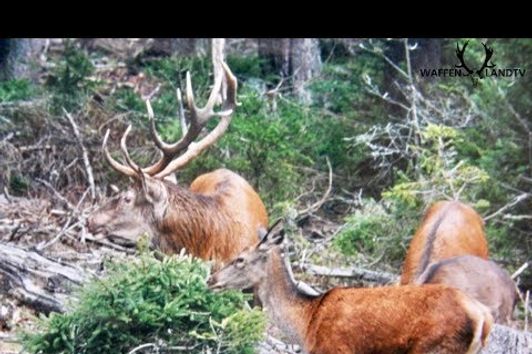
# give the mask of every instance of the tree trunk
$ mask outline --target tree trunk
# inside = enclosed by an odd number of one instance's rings
[[[412,68],[415,73],[418,74],[420,69],[425,68],[436,69],[442,66],[442,48],[444,40],[440,38],[415,38],[409,40],[410,45],[417,43],[418,47],[417,49],[411,52],[412,62]]]
[[[148,53],[152,55],[167,56],[175,55],[188,57],[193,56],[203,56],[209,53],[210,39],[192,38],[99,38],[82,38],[78,40],[82,47],[89,50],[102,50],[110,53],[122,59],[131,59],[143,54]]]
[[[273,38],[263,38],[258,40],[258,50],[259,56],[263,59],[262,66],[262,70],[263,74],[267,75],[272,73],[280,76],[284,78],[290,76],[290,39],[286,38],[281,38],[277,39]]]
[[[212,38],[211,54],[213,66],[213,73],[215,78],[223,74],[222,62],[226,61],[225,60],[225,55],[224,51],[225,45],[225,38]],[[227,88],[227,83],[224,76],[221,87],[220,94],[218,97],[218,102],[221,103],[225,101]]]
[[[32,66],[32,62],[36,53],[41,40],[23,39],[0,39],[0,81],[16,79],[29,79],[33,78],[34,71]]]
[[[307,82],[318,75],[321,69],[321,63],[319,43],[318,39],[301,38],[295,39],[284,38],[278,39],[268,39],[259,39],[258,44],[258,48],[259,56],[264,59],[262,70],[265,75],[274,74],[281,76],[281,78],[291,78],[292,90],[296,97],[307,103],[311,101],[310,94],[306,87]]]
[[[293,76],[292,81],[294,94],[302,101],[306,103],[311,103],[311,96],[306,86],[309,81],[320,73],[321,67],[321,62],[319,44],[318,39],[291,39],[291,72]]]
[[[193,56],[198,55],[200,51],[204,52],[201,39],[193,38],[154,38],[152,50],[158,53],[166,55],[187,56]]]

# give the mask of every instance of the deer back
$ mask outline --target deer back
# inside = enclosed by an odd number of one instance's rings
[[[416,280],[416,284],[443,284],[454,287],[460,290],[484,304],[489,308],[494,318],[495,322],[505,324],[510,323],[517,298],[517,294],[516,287],[509,274],[494,262],[482,259],[478,257],[469,255],[450,258],[431,264]]]
[[[481,304],[453,288],[440,285],[431,285],[422,287],[412,286],[375,288],[371,289],[335,288],[325,294],[312,314],[305,340],[305,347],[311,353],[451,353],[477,352],[486,342],[492,323],[490,312]]]
[[[238,255],[244,249],[254,245],[260,240],[257,230],[267,228],[268,220],[266,209],[260,197],[244,178],[229,170],[220,169],[197,177],[189,188],[191,193],[194,197],[194,201],[184,201],[185,208],[178,209],[175,213],[170,213],[161,225],[162,237],[157,247],[166,253],[178,253],[183,247],[190,253],[204,259],[215,260],[218,265],[228,262]],[[183,203],[183,201],[175,200],[174,204]]]
[[[401,284],[412,283],[426,268],[430,263],[437,262],[444,259],[464,255],[473,255],[484,259],[488,259],[488,247],[484,232],[484,222],[478,213],[470,207],[458,201],[442,201],[436,203],[429,208],[410,243],[405,260],[401,277]]]

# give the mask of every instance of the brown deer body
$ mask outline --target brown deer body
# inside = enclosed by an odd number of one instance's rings
[[[151,125],[151,135],[162,154],[161,159],[150,167],[140,168],[130,158],[125,144],[131,125],[121,138],[121,150],[128,165],[123,165],[112,158],[106,148],[109,130],[104,139],[104,153],[107,160],[114,169],[134,179],[135,183],[130,189],[114,198],[91,215],[88,221],[89,231],[133,242],[146,231],[152,238],[152,244],[165,253],[176,253],[184,248],[190,254],[208,260],[213,260],[217,266],[233,258],[243,249],[258,242],[258,229],[267,228],[268,220],[266,210],[259,196],[245,180],[235,173],[225,169],[220,169],[197,177],[188,189],[166,180],[167,176],[183,167],[221,137],[229,125],[236,102],[237,81],[225,63],[221,63],[223,70],[215,79],[214,87],[205,107],[199,109],[194,102],[190,77],[187,72],[187,101],[190,113],[188,126],[185,117],[181,117],[183,136],[181,140],[173,144],[164,143],[157,133],[150,103],[146,101]],[[222,111],[214,113],[213,108],[219,95],[223,80],[226,81],[227,90]],[[214,116],[221,116],[218,125],[199,141],[194,142],[205,126]]]
[[[488,247],[484,232],[484,222],[478,213],[470,207],[458,201],[441,201],[432,205],[426,213],[410,244],[403,267],[400,284],[411,284],[427,267],[431,263],[456,256],[467,255],[473,255],[484,259],[488,259]]]
[[[416,284],[443,284],[457,288],[487,306],[490,310],[495,322],[505,324],[510,323],[517,298],[516,287],[509,274],[492,261],[485,260],[474,256],[460,256],[443,260],[439,262],[433,263],[416,279]]]
[[[366,289],[346,288],[335,288],[319,296],[311,296],[301,293],[291,279],[289,270],[284,263],[278,246],[282,241],[282,234],[273,236],[270,232],[257,246],[243,252],[229,264],[211,276],[208,283],[212,290],[254,287],[258,296],[273,322],[293,341],[301,345],[306,352],[314,354],[345,353],[477,353],[486,342],[492,323],[492,319],[488,309],[480,303],[457,290],[443,285],[391,287]]]

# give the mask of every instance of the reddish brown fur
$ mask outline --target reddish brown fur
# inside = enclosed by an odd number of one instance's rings
[[[486,342],[492,323],[491,315],[486,307],[456,289],[442,285],[387,287],[362,289],[352,288],[335,288],[322,295],[314,297],[300,292],[290,276],[289,268],[285,267],[278,249],[264,250],[260,246],[242,252],[236,260],[211,276],[208,283],[212,289],[240,288],[254,286],[260,299],[273,322],[282,330],[285,335],[302,346],[305,352],[314,354],[345,353],[438,353],[442,354],[477,353]]]
[[[481,325],[467,311],[463,303],[467,300],[459,292],[450,288],[439,285],[422,287],[408,286],[400,288],[378,288],[368,289],[336,288],[309,304],[306,315],[311,321],[306,331],[304,345],[310,353],[426,353],[432,352],[442,353],[466,353],[473,339],[475,326]],[[483,337],[488,335],[490,327],[484,329]]]
[[[458,201],[441,201],[432,205],[426,213],[421,224],[413,238],[410,244],[404,264],[400,284],[406,284],[413,283],[416,277],[424,271],[427,266],[431,263],[456,256],[467,255],[473,255],[484,259],[488,259],[488,247],[484,232],[484,222],[478,213],[470,207]]]
[[[416,284],[443,284],[457,288],[487,306],[490,310],[495,322],[505,324],[509,323],[512,317],[514,307],[516,303],[517,297],[516,287],[509,274],[492,261],[488,261],[474,256],[460,256],[443,260],[439,262],[431,264],[420,277],[416,280]]]
[[[258,239],[258,229],[267,228],[268,222],[267,212],[259,196],[243,178],[231,171],[224,169],[221,169],[202,175],[195,179],[188,190],[183,189],[178,186],[168,183],[169,189],[173,191],[170,195],[170,203],[172,207],[163,221],[158,224],[158,230],[162,233],[157,241],[161,251],[169,254],[179,252],[183,247],[191,254],[200,258],[224,263],[234,258],[244,249],[257,243]]]
[[[237,104],[236,96],[238,83],[236,78],[221,57],[212,58],[216,73],[212,91],[204,107],[200,108],[195,103],[190,74],[187,72],[186,99],[188,110],[188,117],[180,110],[180,119],[184,135],[172,145],[162,141],[157,131],[152,107],[149,100],[146,101],[150,126],[150,132],[155,144],[162,154],[160,159],[149,167],[141,168],[131,159],[127,149],[127,137],[131,129],[131,125],[126,129],[120,141],[120,148],[127,165],[117,162],[106,149],[110,131],[106,132],[102,145],[104,156],[113,169],[136,180],[134,186],[103,206],[88,219],[88,228],[93,233],[103,233],[129,243],[136,242],[138,236],[148,232],[152,238],[153,244],[166,253],[176,253],[185,248],[189,254],[208,260],[214,260],[216,267],[233,258],[242,250],[258,242],[258,231],[267,227],[268,221],[266,210],[259,196],[243,178],[229,170],[221,169],[200,176],[193,182],[188,190],[166,180],[175,171],[180,170],[223,136],[230,123]],[[218,124],[198,141],[202,131],[215,116],[219,116]],[[217,112],[213,109],[222,96],[222,110]]]
[[[215,266],[219,266],[235,257],[242,250],[257,243],[259,239],[257,230],[268,227],[268,218],[266,210],[259,196],[245,180],[234,172],[224,169],[220,169],[200,176],[187,189],[167,181],[153,178],[149,178],[150,192],[143,191],[138,183],[134,189],[124,193],[99,209],[89,219],[89,230],[94,233],[103,232],[109,235],[127,234],[121,238],[129,239],[134,242],[138,236],[144,232],[148,232],[152,238],[153,245],[168,254],[178,253],[183,247],[188,253],[206,260],[215,260]],[[161,200],[146,202],[146,193],[158,196]],[[125,202],[125,193],[134,199],[134,203]],[[157,208],[162,209],[161,213],[153,212]]]

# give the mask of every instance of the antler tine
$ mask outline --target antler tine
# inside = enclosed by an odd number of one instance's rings
[[[159,161],[151,166],[142,169],[143,172],[149,175],[153,175],[161,170],[171,161],[173,157],[184,149],[197,136],[187,136],[186,133],[181,140],[174,144],[169,144],[163,141],[158,133],[156,128],[153,110],[150,101],[146,99],[146,103],[148,114],[148,118],[150,122],[150,133],[153,140],[156,146],[161,150],[162,156]],[[198,135],[199,133],[200,128],[197,133]]]
[[[196,112],[198,109],[195,103],[195,100],[192,86],[190,73],[191,72],[187,71],[186,76],[186,85],[185,89],[186,95],[187,105],[192,112]],[[192,120],[191,124],[194,121]]]
[[[189,124],[188,128],[180,105],[180,119],[183,130],[183,136],[179,141],[173,144],[165,143],[157,132],[153,111],[150,101],[146,99],[146,104],[152,140],[162,153],[161,158],[154,164],[148,167],[140,169],[136,163],[132,161],[127,150],[126,142],[131,126],[127,128],[121,139],[121,149],[128,166],[121,164],[112,158],[107,150],[106,146],[109,130],[106,134],[103,147],[105,156],[107,160],[115,170],[132,177],[138,176],[141,172],[151,176],[164,177],[183,166],[209,146],[213,144],[226,130],[230,122],[232,111],[237,104],[236,100],[237,80],[225,63],[221,62],[223,72],[216,76],[212,91],[205,106],[200,108],[195,105],[190,73],[187,72],[186,98],[190,113]],[[206,123],[215,116],[221,117],[217,127],[213,130],[199,142],[191,146],[192,142],[198,137]],[[227,98],[223,106],[223,112],[214,112],[214,107],[225,76],[227,83]],[[187,152],[175,160],[172,159],[188,147]],[[180,92],[178,89],[177,94],[178,101],[181,101]]]
[[[157,127],[155,125],[155,114],[154,116],[153,111],[149,98],[146,102],[146,109],[148,112],[148,119],[150,122],[150,133],[154,143],[165,155],[172,155],[177,153],[187,146],[181,141],[181,140],[174,144],[165,143],[157,131]],[[144,172],[149,174],[151,174],[147,172],[152,168],[151,167],[142,169]],[[180,146],[184,144],[185,146]]]
[[[226,64],[222,62],[223,71],[227,82],[227,99],[224,103],[223,111],[214,113],[209,105],[214,105],[211,100],[215,102],[217,96],[212,93],[207,104],[203,109],[206,113],[209,109],[211,112],[211,116],[217,115],[221,117],[218,125],[201,140],[194,144],[189,146],[188,150],[178,158],[172,161],[161,171],[156,173],[155,177],[162,178],[183,167],[207,148],[218,140],[225,132],[229,126],[234,108],[238,104],[236,101],[237,79]],[[193,97],[188,90],[191,85],[187,85],[187,98],[189,105],[194,102]],[[220,75],[221,79],[217,79],[215,84],[215,88],[221,86],[222,75]],[[196,127],[195,121],[191,120],[191,124],[189,132]],[[188,98],[192,97],[192,101]],[[207,120],[211,118],[209,116]]]
[[[195,103],[191,80],[190,72],[187,72],[186,81],[186,94],[187,102],[190,112],[190,125],[179,141],[173,144],[165,143],[158,134],[156,129],[153,111],[149,99],[146,102],[148,113],[148,117],[150,121],[150,130],[152,138],[157,147],[161,150],[163,154],[160,160],[153,165],[142,169],[143,172],[152,176],[156,174],[166,167],[174,157],[189,146],[200,133],[207,121],[218,114],[213,111],[213,108],[216,103],[216,98],[222,84],[223,75],[219,75],[215,78],[215,82],[207,103],[203,108],[198,108]],[[181,122],[185,121],[182,118]]]
[[[227,86],[226,99],[223,109],[227,111],[228,110],[233,110],[236,106],[240,106],[242,104],[236,101],[236,95],[238,86],[238,82],[236,78],[226,63],[222,61],[222,67],[224,70],[226,81]],[[223,113],[218,113],[221,114]]]
[[[103,152],[106,159],[111,166],[113,168],[117,171],[130,177],[135,177],[137,176],[137,172],[131,168],[122,164],[118,162],[113,158],[111,156],[107,148],[107,141],[110,134],[110,130],[108,128],[107,130],[103,141],[102,148]]]
[[[150,123],[150,133],[155,144],[160,150],[164,151],[171,148],[171,145],[168,144],[163,141],[162,140],[157,131],[155,124],[154,115],[152,107],[149,99],[147,99],[146,102],[146,106],[148,114],[148,119]]]
[[[124,157],[129,167],[135,171],[140,171],[139,166],[131,159],[127,149],[126,143],[127,137],[132,127],[130,124],[125,131],[121,139],[120,143],[120,147]]]
[[[218,95],[221,88],[223,79],[223,75],[219,75],[215,78],[215,82],[212,89],[206,105],[202,108],[196,107],[193,91],[191,80],[190,72],[187,72],[186,81],[186,92],[187,102],[189,107],[191,111],[191,124],[197,123],[198,125],[202,126],[211,118],[216,115],[213,110],[215,104],[216,104]]]
[[[185,114],[184,113],[183,103],[181,91],[178,87],[176,90],[176,95],[178,103],[178,111],[181,127],[182,132],[182,136],[186,135],[188,131],[188,127]]]
[[[155,144],[159,149],[162,153],[161,159],[151,166],[142,169],[142,172],[147,174],[151,176],[161,170],[172,160],[173,156],[181,151],[186,145],[181,140],[175,144],[168,144],[164,142],[158,133],[156,128],[153,110],[149,98],[146,101],[146,106],[148,114],[148,119],[150,123],[150,134]]]

